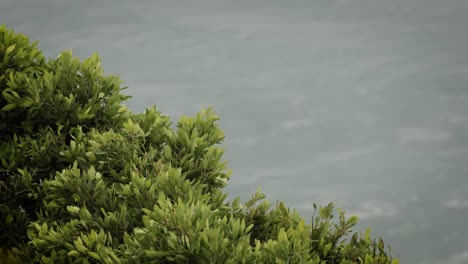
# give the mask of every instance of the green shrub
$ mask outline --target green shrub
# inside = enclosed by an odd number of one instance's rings
[[[216,123],[218,118],[211,109],[205,110],[193,117],[182,117],[174,128],[170,120],[153,107],[140,114],[134,114],[121,104],[129,97],[121,94],[121,81],[116,76],[104,76],[97,55],[81,61],[72,56],[71,52],[63,52],[56,59],[46,60],[35,43],[31,44],[25,35],[17,35],[3,25],[0,29],[0,197],[0,263],[343,263],[398,263],[385,248],[382,240],[372,240],[367,233],[348,236],[358,217],[345,218],[343,211],[334,220],[332,204],[317,210],[318,214],[310,224],[280,202],[272,206],[261,193],[255,193],[245,205],[237,199],[229,203],[224,192],[230,173],[222,158],[223,150],[219,144],[225,136]]]

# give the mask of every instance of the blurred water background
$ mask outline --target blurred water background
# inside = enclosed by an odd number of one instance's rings
[[[137,113],[154,104],[176,121],[180,115],[193,115],[202,108],[212,106],[222,118],[221,125],[226,134],[225,157],[234,172],[227,188],[231,198],[241,196],[244,201],[259,187],[268,195],[270,201],[283,200],[309,220],[312,216],[312,202],[324,205],[331,202],[362,219],[357,231],[371,225],[374,236],[382,236],[399,254],[402,263],[421,264],[468,264],[468,2],[464,0],[239,0],[156,1],[90,0],[75,1],[55,0],[0,0],[0,22],[41,42],[40,47],[50,59],[67,48],[83,59],[98,51],[107,74],[119,74],[129,88],[124,92],[133,96],[127,105]]]

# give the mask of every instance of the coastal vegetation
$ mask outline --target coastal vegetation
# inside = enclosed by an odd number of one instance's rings
[[[122,93],[122,81],[116,76],[104,75],[97,54],[82,61],[67,50],[54,59],[46,59],[36,43],[31,43],[27,37],[2,26],[0,32],[0,263],[284,263],[397,264],[382,239],[371,239],[369,232],[361,233],[351,231],[358,221],[356,216],[346,217],[343,211],[334,209],[333,204],[315,208],[315,214],[309,222],[282,202],[271,203],[258,191],[246,203],[241,203],[239,198],[229,202],[223,189],[228,182],[231,173],[222,157],[223,151],[221,145],[224,135],[217,122],[219,118],[212,109],[203,110],[192,117],[183,116],[174,124],[154,106],[136,115],[122,104],[130,97]]]

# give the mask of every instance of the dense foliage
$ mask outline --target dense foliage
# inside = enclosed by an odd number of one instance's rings
[[[374,240],[367,234],[350,233],[358,217],[346,218],[340,210],[337,220],[333,216],[333,204],[318,209],[310,224],[281,202],[271,205],[261,193],[257,193],[244,205],[237,199],[229,203],[223,190],[229,178],[229,172],[222,158],[223,150],[219,145],[224,136],[217,123],[218,118],[211,109],[205,110],[193,117],[182,117],[175,126],[153,106],[140,114],[134,114],[121,103],[128,97],[121,94],[121,81],[116,76],[104,76],[97,55],[82,61],[72,56],[71,52],[63,52],[56,59],[46,60],[35,43],[30,43],[28,38],[1,26],[0,34],[0,263],[343,263],[399,263],[385,250],[382,239]]]

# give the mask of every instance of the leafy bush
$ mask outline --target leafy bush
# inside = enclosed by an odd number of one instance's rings
[[[350,230],[358,221],[357,217],[345,218],[343,211],[335,221],[333,215],[334,209],[332,204],[317,210],[318,214],[309,225],[295,210],[290,210],[281,202],[271,205],[259,191],[246,204],[240,204],[239,198],[229,203],[223,190],[231,174],[222,158],[223,150],[219,145],[224,136],[217,123],[218,118],[211,109],[204,110],[193,117],[182,117],[174,128],[168,118],[153,107],[140,114],[134,114],[121,103],[129,97],[121,94],[121,81],[116,76],[104,76],[97,55],[82,61],[72,56],[71,52],[63,52],[56,59],[46,60],[35,42],[31,44],[26,36],[17,34],[3,26],[0,29],[0,193],[0,263],[342,263],[398,263],[384,247],[383,240],[371,240],[368,233],[349,236]]]

